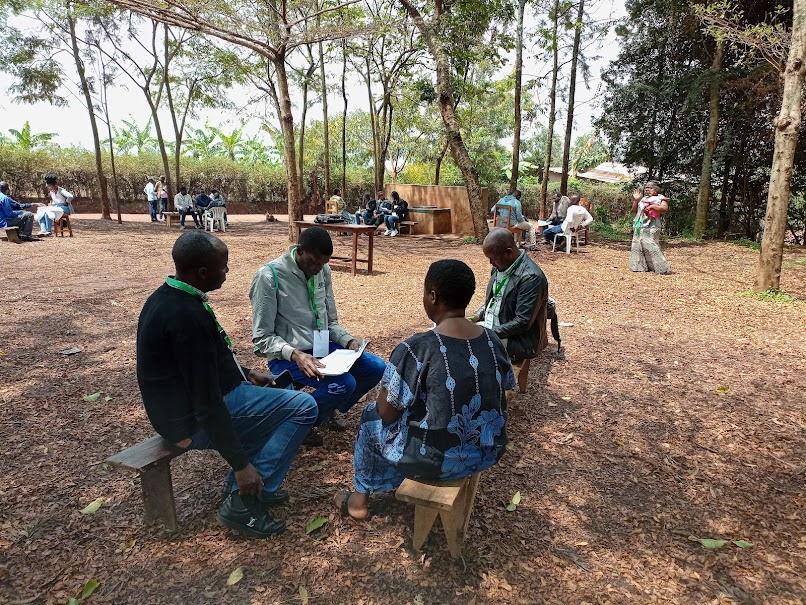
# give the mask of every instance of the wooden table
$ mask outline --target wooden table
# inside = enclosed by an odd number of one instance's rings
[[[312,227],[320,227],[328,231],[351,233],[353,238],[352,247],[352,257],[339,257],[333,256],[330,260],[337,260],[351,263],[351,272],[354,277],[356,274],[356,264],[359,262],[367,264],[368,274],[372,275],[373,263],[373,258],[374,236],[377,226],[367,225],[357,225],[345,223],[336,223],[328,224],[305,221],[294,221],[297,231],[297,238],[303,230]],[[358,258],[358,238],[361,233],[367,234],[369,238],[368,247],[368,254],[366,259]]]
[[[172,227],[174,222],[178,222],[180,218],[180,212],[164,212],[166,223],[169,228]]]

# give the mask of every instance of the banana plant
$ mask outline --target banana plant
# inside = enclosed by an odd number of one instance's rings
[[[216,147],[227,157],[232,161],[235,161],[237,156],[242,152],[244,143],[242,133],[244,126],[243,125],[234,129],[231,133],[227,133],[216,127],[210,126],[210,130],[218,136],[219,142]]]
[[[13,144],[26,151],[30,151],[39,148],[48,146],[53,138],[58,135],[55,133],[33,133],[27,120],[21,130],[13,129],[8,129],[8,131],[14,138],[9,141]]]

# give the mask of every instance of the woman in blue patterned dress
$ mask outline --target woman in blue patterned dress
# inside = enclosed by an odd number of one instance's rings
[[[354,492],[340,491],[333,500],[344,515],[363,520],[368,516],[367,502],[371,493],[395,490],[406,477],[449,480],[469,476],[493,466],[503,454],[508,441],[505,430],[506,389],[515,388],[515,379],[505,347],[493,332],[466,319],[466,308],[474,294],[475,280],[472,270],[459,260],[441,260],[431,264],[425,279],[423,303],[426,314],[436,324],[432,330],[412,336],[398,345],[392,353],[381,382],[382,389],[377,400],[366,407],[362,415],[354,455]]]

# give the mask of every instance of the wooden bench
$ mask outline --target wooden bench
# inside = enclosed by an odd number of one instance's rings
[[[408,230],[408,234],[411,235],[413,234],[413,226],[419,223],[416,221],[400,221],[398,224],[398,230],[402,235],[404,227]]]
[[[22,240],[20,239],[18,231],[20,229],[16,226],[8,226],[4,228],[7,240],[10,242],[21,244]]]
[[[173,227],[174,222],[178,222],[180,218],[180,212],[164,212],[163,214],[165,217],[166,223],[169,228]]]
[[[436,481],[405,479],[396,492],[396,499],[415,504],[415,513],[413,539],[413,548],[419,551],[434,525],[437,515],[439,515],[445,533],[450,554],[454,559],[459,557],[469,523],[478,487],[479,473],[470,477],[449,481]]]
[[[146,524],[150,524],[158,520],[170,531],[176,531],[178,527],[170,468],[170,461],[188,451],[166,441],[158,434],[107,458],[106,462],[116,467],[136,471],[140,476]]]

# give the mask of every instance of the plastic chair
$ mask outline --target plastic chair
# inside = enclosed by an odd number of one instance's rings
[[[576,244],[576,250],[579,254],[579,227],[584,219],[584,215],[580,213],[574,215],[573,220],[567,224],[563,232],[555,234],[554,237],[552,251],[554,252],[556,248],[557,238],[564,235],[566,242],[566,253],[570,255],[572,243],[572,239]]]
[[[215,223],[219,222],[219,228],[224,232],[226,232],[226,223],[224,217],[226,211],[226,207],[217,206],[206,211],[205,218],[205,229],[211,232],[215,229]]]

